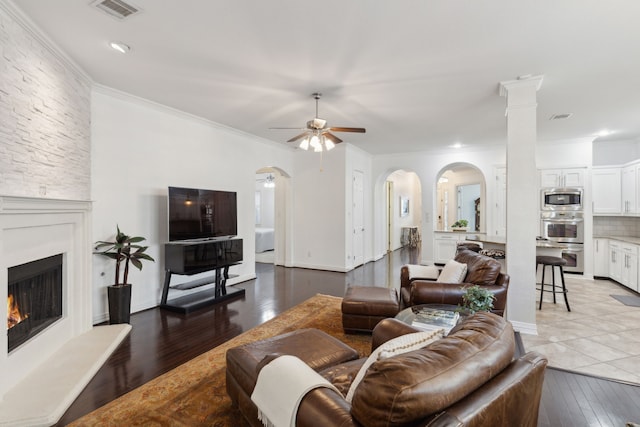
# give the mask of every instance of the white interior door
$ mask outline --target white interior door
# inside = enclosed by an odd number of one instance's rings
[[[364,264],[364,174],[360,171],[353,171],[353,214],[352,218],[353,224],[353,251],[354,267]]]

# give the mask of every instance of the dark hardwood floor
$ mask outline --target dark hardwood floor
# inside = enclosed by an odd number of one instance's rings
[[[348,273],[278,267],[268,264],[256,264],[257,279],[236,285],[246,289],[245,297],[224,302],[187,315],[183,315],[156,308],[133,314],[131,318],[132,331],[66,412],[57,425],[63,426],[191,359],[264,322],[318,293],[343,296],[348,285],[362,285],[379,286],[398,285],[400,266],[406,263],[416,263],[419,258],[417,251],[406,248],[394,252],[375,262],[368,263]],[[544,427],[596,425],[605,426],[623,425],[627,421],[640,422],[640,387],[618,383],[562,371],[547,369],[539,425]]]

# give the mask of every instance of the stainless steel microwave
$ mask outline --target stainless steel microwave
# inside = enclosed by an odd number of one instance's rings
[[[545,188],[541,190],[541,210],[548,211],[583,211],[583,192],[582,188],[574,187],[569,188]]]

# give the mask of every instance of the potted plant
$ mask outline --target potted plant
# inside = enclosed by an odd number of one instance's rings
[[[468,221],[463,219],[456,221],[453,225],[452,223],[451,229],[454,231],[467,231],[468,229]]]
[[[140,270],[142,269],[142,260],[155,261],[152,257],[145,253],[149,246],[144,246],[137,244],[147,239],[138,236],[134,237],[123,234],[117,225],[117,232],[114,241],[97,241],[94,254],[105,256],[111,259],[115,260],[115,280],[113,285],[108,286],[108,299],[110,324],[125,323],[129,323],[130,317],[131,295],[131,285],[128,281],[129,263]],[[123,274],[121,275],[121,268],[124,268]]]
[[[472,314],[479,311],[491,311],[493,308],[493,303],[495,296],[488,290],[477,285],[462,287],[465,292],[463,295],[463,302],[462,309]]]

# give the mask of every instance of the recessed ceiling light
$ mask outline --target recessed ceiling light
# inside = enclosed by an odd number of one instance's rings
[[[127,44],[120,42],[110,42],[109,45],[111,48],[119,52],[124,54],[128,53],[131,49]]]
[[[605,137],[610,135],[614,132],[606,129],[603,129],[596,134],[601,137]]]
[[[457,149],[462,148],[462,143],[458,142],[454,143],[451,147]]]

